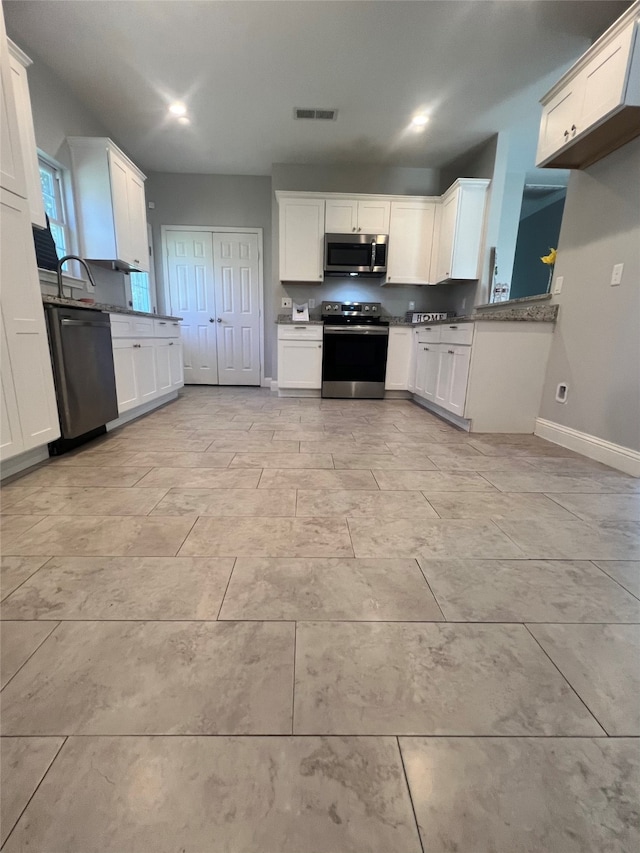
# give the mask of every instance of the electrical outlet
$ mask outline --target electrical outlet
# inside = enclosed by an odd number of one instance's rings
[[[557,402],[562,403],[566,403],[568,395],[568,385],[565,381],[558,384],[555,398]]]
[[[465,311],[467,301],[466,297],[464,298],[463,299],[461,305],[461,310]]]
[[[622,277],[624,267],[624,263],[620,263],[613,266],[611,279],[610,286],[615,286],[620,285]]]
[[[409,301],[408,305],[408,309],[411,311],[415,310],[415,301],[411,300],[413,301]]]
[[[554,293],[555,294],[560,294],[562,290],[563,284],[563,276],[557,276],[555,280]]]
[[[288,297],[283,297],[281,300],[281,307],[284,308],[292,308],[292,299]]]
[[[314,298],[310,298],[308,301],[309,310],[310,309],[314,309],[316,304],[316,302]]]

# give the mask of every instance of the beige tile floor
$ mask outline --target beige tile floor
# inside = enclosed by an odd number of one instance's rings
[[[640,482],[533,436],[468,436],[407,401],[281,400],[260,389],[186,388],[179,400],[2,488],[1,639],[1,842],[9,853],[390,853],[636,853],[640,844]]]

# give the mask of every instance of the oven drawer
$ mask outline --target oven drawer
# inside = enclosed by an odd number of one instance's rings
[[[278,340],[314,340],[321,341],[323,337],[323,326],[318,324],[278,324]]]
[[[473,339],[474,323],[462,323],[458,325],[453,323],[440,326],[441,333],[440,340],[443,343],[448,343],[462,345],[471,345]]]

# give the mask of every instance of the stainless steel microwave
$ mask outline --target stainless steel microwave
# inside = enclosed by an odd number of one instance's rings
[[[324,272],[328,276],[346,275],[361,276],[381,276],[385,274],[387,269],[388,235],[364,234],[333,234],[325,234]]]

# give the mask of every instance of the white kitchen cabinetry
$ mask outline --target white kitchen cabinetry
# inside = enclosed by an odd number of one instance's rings
[[[456,181],[443,196],[439,212],[439,234],[435,270],[435,279],[437,283],[450,280],[478,280],[480,273],[480,258],[487,190],[491,181],[483,179],[470,179],[464,178]]]
[[[390,327],[389,333],[385,380],[385,390],[408,390],[412,358],[413,338],[413,330],[409,327]]]
[[[0,9],[0,186],[5,189],[23,198],[27,197],[26,175],[24,166],[13,81],[14,76],[11,67],[3,15]]]
[[[391,206],[389,236],[389,253],[385,283],[410,284],[429,284],[433,282],[431,271],[436,203],[423,200],[409,198],[403,201],[392,201]]]
[[[298,195],[285,195],[277,192],[279,207],[279,277],[281,281],[307,282],[316,283],[322,282],[324,278],[324,264],[325,200],[318,198],[305,198]]]
[[[119,415],[157,399],[161,400],[184,385],[182,370],[182,351],[179,322],[135,315],[110,314],[118,407]]]
[[[43,458],[47,455],[43,446],[59,437],[60,433],[52,371],[32,235],[31,219],[27,198],[26,182],[7,41],[4,29],[4,19],[0,13],[0,67],[1,73],[0,114],[0,232],[2,236],[2,287],[0,293],[1,376],[3,413],[0,457],[5,460],[38,448],[44,449]],[[22,468],[38,460],[30,459]],[[19,465],[12,470],[21,470]]]
[[[327,198],[325,212],[325,233],[348,233],[352,232],[368,234],[389,234],[390,210],[391,205],[389,200],[373,198],[367,199]]]
[[[635,2],[587,51],[541,100],[543,107],[536,160],[538,165],[559,168],[585,168],[640,134],[640,47],[638,35],[638,23],[640,16],[640,3]]]
[[[494,432],[533,433],[538,413],[553,330],[553,323],[489,321],[433,326],[429,332],[422,328],[416,331],[415,379],[412,390],[418,401],[441,416],[472,432]]]
[[[113,262],[124,269],[149,271],[149,256],[144,185],[145,177],[135,165],[107,138],[69,137],[68,142],[71,150],[76,207],[82,256],[91,260]]]
[[[293,389],[311,391],[319,391],[322,384],[323,327],[319,325],[298,325],[280,324],[278,328],[278,391]]]
[[[28,56],[16,45],[8,39],[13,86],[18,123],[19,136],[25,173],[26,189],[32,224],[42,228],[46,228],[46,222],[39,170],[38,160],[27,74],[27,69],[32,63]]]

